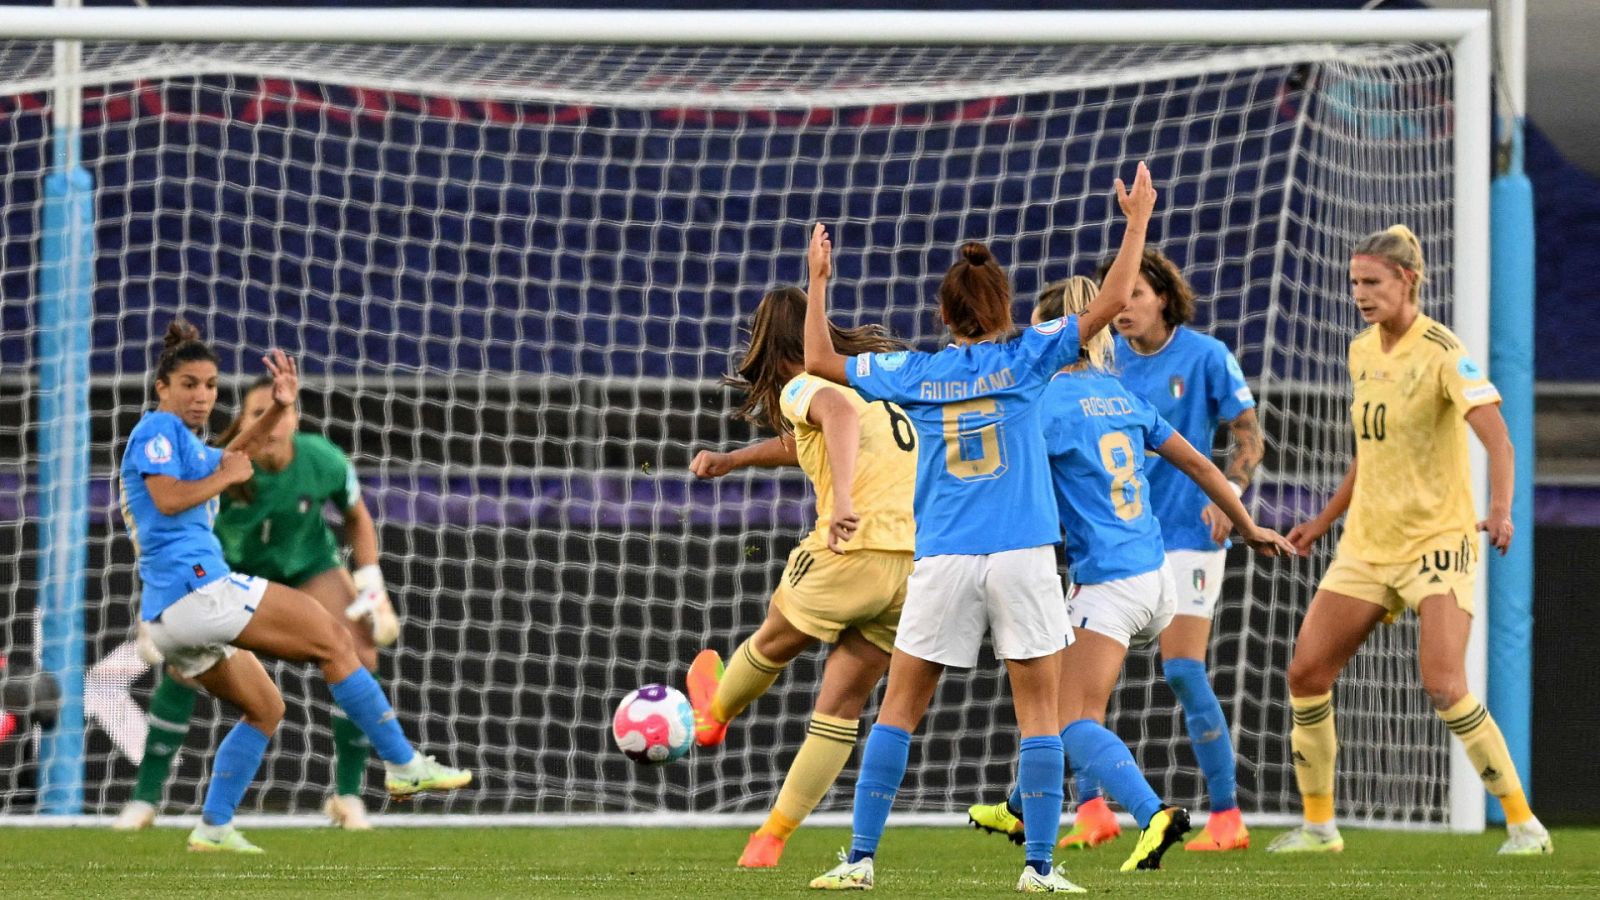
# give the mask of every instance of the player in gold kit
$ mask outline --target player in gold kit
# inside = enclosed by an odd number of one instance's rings
[[[1472,616],[1480,531],[1487,532],[1491,545],[1503,553],[1512,541],[1513,449],[1499,408],[1500,394],[1449,329],[1419,311],[1424,262],[1419,241],[1409,229],[1398,225],[1364,238],[1351,253],[1350,274],[1353,295],[1363,320],[1372,325],[1351,342],[1348,362],[1355,393],[1351,413],[1357,455],[1339,489],[1319,516],[1295,528],[1287,537],[1304,553],[1348,510],[1343,536],[1299,631],[1288,675],[1294,724],[1290,736],[1298,784],[1304,803],[1304,824],[1272,842],[1270,852],[1333,852],[1344,846],[1333,820],[1336,742],[1331,690],[1335,679],[1374,627],[1411,609],[1420,619],[1419,666],[1423,687],[1443,723],[1460,739],[1489,792],[1504,804],[1509,834],[1499,853],[1531,856],[1552,851],[1549,834],[1532,814],[1503,737],[1485,707],[1468,689],[1465,660]],[[1488,516],[1480,521],[1475,517],[1468,460],[1468,425],[1483,444],[1489,456],[1490,496]]]
[[[793,287],[774,290],[764,297],[753,318],[750,345],[731,384],[747,392],[740,415],[778,433],[778,437],[729,453],[700,452],[690,465],[697,477],[715,477],[746,465],[771,466],[798,463],[816,490],[818,518],[814,529],[791,554],[761,628],[735,650],[725,670],[717,651],[706,649],[697,656],[687,675],[687,691],[696,715],[696,740],[702,747],[721,744],[729,722],[772,685],[787,664],[818,641],[832,645],[805,741],[793,760],[768,821],[751,836],[738,865],[746,867],[775,867],[788,837],[830,789],[855,746],[861,709],[888,667],[912,563],[914,544],[913,496],[917,462],[915,429],[900,408],[886,401],[869,403],[853,389],[804,373],[803,339],[806,293]],[[847,354],[893,351],[904,347],[874,326],[832,330],[836,349]]]

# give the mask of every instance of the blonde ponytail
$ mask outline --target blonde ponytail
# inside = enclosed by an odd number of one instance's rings
[[[1048,284],[1041,292],[1036,303],[1035,312],[1039,321],[1046,321],[1068,315],[1082,315],[1097,296],[1099,288],[1094,279],[1079,275]],[[1102,328],[1081,348],[1080,357],[1093,370],[1107,371],[1111,368],[1114,352],[1114,339],[1109,328]]]
[[[1410,286],[1410,298],[1413,303],[1419,303],[1421,286],[1426,279],[1425,270],[1425,261],[1420,241],[1413,231],[1403,224],[1395,224],[1384,230],[1370,234],[1359,242],[1352,251],[1352,256],[1370,256],[1381,260],[1413,276]]]

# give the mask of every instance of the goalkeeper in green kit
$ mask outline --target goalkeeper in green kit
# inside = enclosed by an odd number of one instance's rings
[[[224,492],[214,526],[230,568],[294,587],[313,597],[349,625],[362,664],[371,671],[377,668],[377,646],[390,646],[398,638],[399,624],[387,595],[378,563],[377,530],[360,494],[353,467],[344,453],[321,435],[297,432],[298,413],[286,411],[268,440],[252,453],[253,478]],[[117,830],[139,830],[153,824],[175,756],[183,743],[194,708],[197,687],[163,669],[150,704],[148,734],[133,796],[112,825]],[[333,720],[335,789],[323,808],[334,824],[353,831],[371,828],[360,796],[371,747],[360,730],[334,707]],[[266,413],[273,404],[271,378],[262,378],[246,391],[239,415],[218,440],[223,443]],[[355,570],[353,577],[340,562],[338,541],[322,514],[330,502],[340,511]],[[158,665],[159,655],[145,638],[141,627],[140,652],[149,661]]]

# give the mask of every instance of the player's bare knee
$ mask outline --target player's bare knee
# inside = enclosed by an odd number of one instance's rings
[[[347,661],[356,655],[355,643],[347,630],[334,624],[330,617],[326,627],[316,629],[311,639],[311,648],[312,660],[323,665],[330,663]]]
[[[1436,710],[1444,710],[1458,703],[1468,692],[1464,676],[1454,673],[1435,675],[1423,672],[1423,690]]]
[[[1312,662],[1308,662],[1297,656],[1291,662],[1288,671],[1288,682],[1291,696],[1298,697],[1318,696],[1331,691],[1334,679],[1334,673],[1330,673],[1325,667]]]
[[[251,700],[248,707],[242,709],[244,720],[253,727],[269,736],[273,734],[286,713],[286,705],[281,695],[275,691],[270,695],[264,695]]]

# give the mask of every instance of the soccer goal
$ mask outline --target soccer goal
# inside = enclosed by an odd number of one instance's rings
[[[1344,349],[1361,324],[1345,288],[1348,250],[1360,235],[1400,220],[1420,234],[1431,266],[1424,307],[1488,358],[1489,20],[1481,13],[728,13],[7,9],[0,14],[0,165],[0,652],[56,673],[66,697],[56,723],[0,742],[0,821],[111,814],[129,795],[151,675],[129,646],[137,583],[112,479],[129,430],[152,401],[152,349],[174,315],[196,323],[224,360],[218,430],[269,346],[298,355],[305,377],[303,421],[351,453],[381,530],[382,565],[406,627],[382,672],[411,735],[479,775],[477,790],[417,804],[417,812],[553,822],[575,816],[728,823],[763,813],[802,734],[820,668],[805,657],[731,731],[726,748],[659,769],[632,766],[609,743],[611,706],[637,684],[680,679],[702,645],[728,649],[759,623],[785,556],[814,512],[799,473],[751,471],[700,484],[686,470],[693,451],[751,441],[720,384],[762,291],[802,280],[807,227],[819,219],[834,229],[837,314],[939,347],[933,291],[962,239],[987,240],[1013,276],[1019,318],[1044,282],[1089,270],[1117,246],[1111,179],[1148,160],[1161,194],[1151,236],[1198,288],[1199,326],[1234,347],[1257,393],[1270,451],[1251,504],[1266,523],[1285,528],[1318,510],[1350,459]],[[1339,683],[1340,819],[1395,827],[1482,828],[1483,790],[1416,684],[1413,623],[1378,631]],[[1231,556],[1212,665],[1238,750],[1241,805],[1263,821],[1296,813],[1284,672],[1295,630],[1328,557],[1274,562]],[[1009,785],[1017,742],[1001,668],[988,657],[975,671],[948,675],[917,744],[898,809],[946,821]],[[306,667],[276,666],[290,710],[242,812],[313,814],[331,782],[327,695]],[[1166,797],[1195,804],[1203,791],[1174,699],[1149,662],[1134,655],[1111,720]],[[218,716],[204,699],[168,797],[168,812],[196,811]],[[821,809],[848,810],[853,766]],[[1481,695],[1482,639],[1472,653]]]

